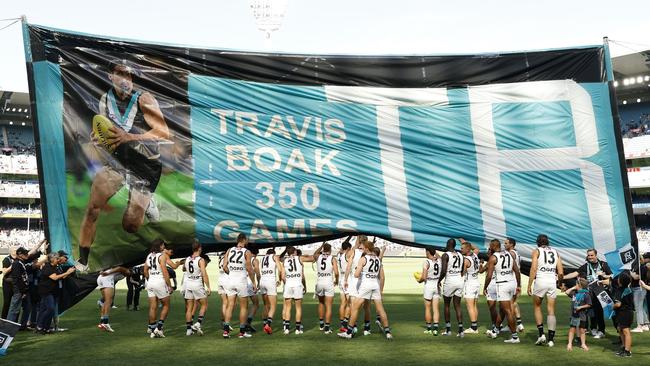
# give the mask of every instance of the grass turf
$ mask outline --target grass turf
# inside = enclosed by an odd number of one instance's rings
[[[316,300],[312,298],[314,274],[309,263],[305,266],[309,289],[303,306],[305,333],[299,336],[281,334],[281,305],[277,309],[274,324],[275,333],[271,336],[262,333],[258,315],[255,324],[259,331],[252,339],[222,339],[219,315],[221,302],[216,293],[212,296],[204,325],[206,336],[185,336],[183,300],[178,292],[173,295],[170,314],[165,324],[166,339],[150,339],[146,333],[147,318],[146,293],[141,294],[141,311],[126,311],[124,281],[119,282],[116,300],[119,309],[112,309],[110,322],[117,332],[110,334],[97,329],[99,314],[96,302],[99,297],[98,290],[62,316],[60,325],[70,330],[52,335],[36,335],[30,332],[20,332],[2,361],[6,365],[57,365],[61,364],[120,365],[163,364],[212,365],[220,363],[278,365],[306,364],[304,363],[373,365],[380,364],[405,365],[434,363],[476,365],[503,364],[513,365],[541,363],[548,364],[636,364],[650,356],[650,333],[633,334],[633,358],[621,360],[613,354],[615,346],[610,345],[615,336],[610,320],[607,324],[608,338],[599,340],[588,337],[589,353],[576,348],[570,353],[566,351],[569,309],[568,297],[562,294],[558,297],[557,312],[558,326],[555,348],[533,346],[537,336],[532,311],[531,299],[525,295],[519,300],[526,329],[521,335],[522,343],[515,345],[503,344],[504,335],[494,340],[486,338],[484,334],[489,318],[484,296],[480,298],[479,317],[481,335],[466,335],[464,338],[423,335],[423,307],[420,292],[422,287],[413,280],[412,273],[420,268],[422,259],[407,259],[387,258],[385,262],[387,277],[385,303],[395,338],[392,342],[384,340],[373,323],[373,335],[347,340],[338,339],[335,334],[324,335],[317,329]],[[209,269],[213,289],[217,288],[217,269],[213,262]],[[332,323],[338,326],[338,294]],[[466,309],[463,302],[465,326],[469,326]],[[455,321],[451,321],[455,332]]]

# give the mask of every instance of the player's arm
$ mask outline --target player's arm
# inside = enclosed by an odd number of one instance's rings
[[[562,282],[564,278],[564,273],[563,264],[559,253],[557,253],[557,265],[556,270],[557,268],[557,274],[558,282]]]
[[[352,262],[351,260],[347,260],[347,267],[344,276],[344,287],[347,288],[348,282],[352,269]],[[347,259],[347,254],[349,253],[346,253],[346,257]],[[348,251],[351,252],[352,252],[352,250]]]
[[[442,283],[442,282],[445,277],[447,270],[447,268],[449,257],[447,253],[444,253],[441,258],[441,271],[440,276],[438,282],[439,284]]]
[[[464,276],[467,272],[468,268],[472,265],[472,263],[468,258],[464,257],[463,260],[463,265],[461,270],[462,270],[461,276]]]
[[[383,265],[381,265],[380,270],[379,276],[380,288],[380,293],[382,293],[383,295],[383,291],[385,282],[385,276],[384,272]]]
[[[519,294],[521,290],[521,275],[519,267],[514,259],[514,255],[510,254],[513,259],[513,269],[517,283],[517,289],[516,294]]]
[[[150,279],[149,278],[149,266],[146,260],[143,269],[143,275],[146,280]]]
[[[259,260],[256,258],[254,259],[253,260],[253,268],[257,281],[257,283],[259,283],[261,279],[261,273],[259,264]]]
[[[360,278],[361,273],[363,266],[367,263],[367,259],[365,256],[360,259],[360,260],[355,271],[354,276],[356,278]]]
[[[532,287],[534,280],[535,280],[537,271],[539,254],[539,250],[535,249],[537,250],[533,250],[531,257],[531,266],[529,274],[529,279],[527,287],[527,292],[528,296],[532,296]]]
[[[169,258],[166,254],[162,254],[159,259],[159,266],[161,267],[161,271],[163,275],[165,282],[170,290],[173,288],[167,268],[166,264],[169,259]]]
[[[421,283],[426,281],[427,276],[429,268],[429,261],[425,261],[424,265],[423,263],[423,267],[419,280],[418,278],[418,283]]]
[[[251,261],[252,254],[248,249],[245,253],[245,264],[246,270],[254,288],[256,287],[256,280]]]
[[[281,261],[280,262],[280,257],[276,255],[275,254],[273,258],[276,264],[276,272],[277,280],[276,278],[277,284],[278,286],[281,281],[282,281],[282,276],[284,272],[283,265]]]
[[[489,259],[488,261],[488,265],[485,283],[484,286],[484,294],[488,293],[487,292],[487,289],[492,279],[494,270],[494,267],[496,263],[496,258],[493,254]]]
[[[207,295],[209,296],[211,292],[211,288],[209,278],[207,271],[205,260],[202,257],[199,261],[199,267],[201,272],[202,278],[204,284],[207,288]]]
[[[333,272],[335,277],[334,286],[337,286],[339,281],[339,273],[338,262],[334,256],[331,257]]]
[[[381,248],[379,256],[380,260],[383,260],[385,252],[386,252],[388,245],[385,245]]]
[[[319,255],[321,254],[323,246],[328,242],[324,241],[318,249],[314,252],[312,256],[313,262],[316,262]]]
[[[224,273],[229,274],[228,264],[228,260],[231,249],[229,248],[225,253],[223,259],[222,266]]]
[[[301,262],[306,263],[311,263],[316,261],[317,256],[311,255],[301,255],[300,258]]]
[[[177,269],[184,260],[179,261],[175,262],[171,260],[172,259],[168,257],[166,262],[166,266],[167,265],[173,269]]]
[[[563,281],[569,280],[572,279],[579,277],[579,272],[577,271],[575,271],[571,273],[566,275],[563,277]]]

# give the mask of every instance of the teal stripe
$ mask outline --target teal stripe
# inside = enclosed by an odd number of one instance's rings
[[[63,104],[63,87],[59,65],[44,61],[33,63],[36,109],[39,133],[41,168],[42,180],[45,185],[44,190],[46,195],[47,213],[51,247],[52,251],[63,250],[71,254],[71,245],[68,225],[67,192],[66,188],[63,116],[62,112]]]

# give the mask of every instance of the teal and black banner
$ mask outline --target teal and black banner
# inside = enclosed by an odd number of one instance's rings
[[[75,258],[95,269],[141,261],[151,241],[159,237],[183,253],[196,237],[209,250],[221,250],[232,244],[240,231],[246,233],[254,245],[265,246],[307,243],[362,232],[405,244],[443,246],[448,237],[462,237],[483,247],[492,238],[514,237],[524,260],[529,259],[538,234],[545,232],[570,268],[582,264],[587,247],[615,255],[635,242],[613,99],[610,59],[604,46],[528,52],[456,56],[351,56],[264,54],[153,44],[95,36],[24,24],[26,48],[37,129],[36,133],[48,235],[55,249],[73,250]]]

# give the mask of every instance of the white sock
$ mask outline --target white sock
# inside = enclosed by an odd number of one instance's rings
[[[548,315],[547,318],[547,325],[549,330],[554,331],[556,330],[556,317],[553,315]]]

